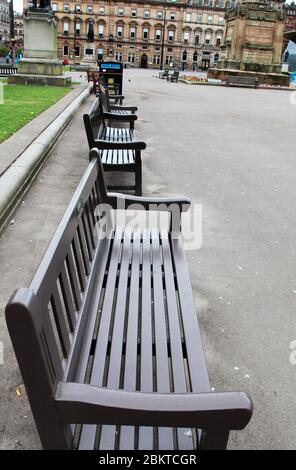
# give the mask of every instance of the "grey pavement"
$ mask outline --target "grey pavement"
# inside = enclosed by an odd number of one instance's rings
[[[289,93],[281,91],[183,85],[159,80],[153,71],[126,69],[124,91],[128,103],[139,106],[139,120],[136,125],[140,137],[148,143],[143,156],[144,194],[182,194],[190,196],[193,204],[203,204],[203,243],[199,250],[186,252],[188,260],[212,387],[217,391],[245,390],[253,397],[255,409],[251,424],[242,432],[232,432],[228,448],[239,449],[294,449],[296,426],[295,390],[296,382],[296,366],[290,363],[290,342],[296,339],[296,263],[295,234],[296,166],[295,155],[296,139],[295,128],[296,106],[289,103]],[[7,332],[3,312],[6,303],[13,289],[28,284],[88,162],[87,145],[82,124],[82,112],[90,106],[91,97],[83,106],[61,138],[20,207],[13,216],[13,223],[2,233],[0,241],[0,339],[4,344],[4,364],[0,366],[0,449],[36,448],[40,446]]]

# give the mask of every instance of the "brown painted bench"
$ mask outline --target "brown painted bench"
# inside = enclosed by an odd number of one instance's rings
[[[225,85],[226,86],[228,87],[232,85],[239,86],[246,86],[251,87],[258,88],[258,79],[257,77],[245,76],[240,76],[242,75],[237,76],[233,76],[229,75],[226,80]]]
[[[96,148],[98,149],[105,171],[128,172],[135,174],[135,184],[131,185],[109,186],[109,189],[118,190],[134,190],[138,196],[142,194],[142,173],[141,150],[146,149],[146,144],[142,141],[138,141],[135,132],[133,128],[117,127],[113,127],[109,125],[109,121],[114,122],[119,124],[128,123],[133,127],[133,123],[137,118],[136,114],[122,115],[117,115],[110,112],[103,112],[99,96],[97,97],[89,113],[84,114],[83,118],[89,146],[89,149]]]
[[[253,405],[246,394],[238,392],[211,393],[198,325],[194,300],[184,254],[181,235],[178,230],[162,229],[123,229],[110,223],[107,207],[129,207],[137,202],[144,211],[151,209],[175,212],[171,209],[187,210],[191,201],[185,198],[143,198],[106,192],[102,168],[97,150],[92,150],[90,163],[28,288],[17,289],[6,307],[6,320],[43,448],[48,449],[197,449],[226,449],[229,431],[245,428],[251,417]],[[104,204],[100,220],[98,206]]]

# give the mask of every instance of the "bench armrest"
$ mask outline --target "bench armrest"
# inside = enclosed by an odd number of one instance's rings
[[[190,198],[182,197],[147,197],[126,195],[121,193],[115,193],[107,192],[107,203],[110,204],[113,209],[117,209],[119,207],[122,209],[128,209],[132,205],[139,205],[139,209],[146,210],[153,210],[153,206],[155,206],[155,210],[160,211],[167,211],[171,212],[173,210],[173,206],[178,205],[180,212],[186,212],[189,208],[191,204]]]
[[[95,140],[94,144],[97,149],[102,150],[114,149],[115,150],[144,150],[146,147],[146,143],[142,141],[121,142],[117,142],[107,141],[100,139],[96,140]]]
[[[57,389],[55,400],[62,424],[97,424],[154,426],[169,427],[189,427],[210,430],[236,430],[243,429],[251,419],[253,408],[251,400],[246,394],[241,392],[205,393],[193,393],[175,394],[132,392],[112,390],[79,383],[64,383],[60,382]]]
[[[111,106],[110,107],[111,110],[115,110],[130,111],[134,113],[139,109],[135,106],[123,106],[113,105]]]
[[[108,119],[114,121],[122,121],[120,122],[126,121],[128,122],[137,120],[137,115],[133,114],[125,115],[118,115],[111,113],[107,112],[103,112],[102,115],[104,119]]]

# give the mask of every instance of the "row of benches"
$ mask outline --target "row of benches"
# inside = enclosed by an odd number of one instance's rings
[[[226,449],[229,431],[245,428],[252,415],[252,402],[243,392],[211,392],[197,319],[195,303],[184,253],[180,228],[182,215],[191,206],[188,198],[157,198],[141,197],[141,152],[146,144],[136,140],[134,128],[136,108],[119,108],[111,105],[106,92],[101,88],[89,113],[84,114],[84,123],[90,148],[90,162],[29,287],[16,290],[6,308],[7,323],[43,448],[48,449],[142,449],[146,450],[193,449]],[[171,218],[167,228],[123,228],[116,222],[117,210],[135,209],[143,211],[166,211]],[[103,170],[131,167],[136,167],[135,196],[110,192],[106,187]]]
[[[12,75],[17,73],[17,67],[14,67],[5,65],[0,65],[0,75],[1,77],[5,77],[9,75]]]

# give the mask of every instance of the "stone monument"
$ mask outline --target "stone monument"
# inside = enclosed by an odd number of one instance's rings
[[[8,83],[21,84],[40,84],[62,86],[66,86],[71,83],[71,79],[63,76],[63,66],[57,55],[57,36],[56,23],[53,12],[50,6],[50,0],[40,0],[38,5],[37,0],[33,0],[33,5],[26,10],[23,17],[24,37],[24,56],[19,62],[17,74],[8,77]]]
[[[289,86],[289,76],[281,74],[281,62],[283,38],[285,21],[285,15],[282,6],[283,0],[272,1],[266,0],[244,0],[233,9],[229,10],[226,14],[226,26],[223,50],[218,64],[216,69],[209,69],[208,74],[209,78],[219,78],[223,80],[229,75],[240,75],[251,76],[256,75],[259,82],[264,84]]]
[[[90,19],[88,22],[87,38],[87,42],[86,42],[84,51],[84,55],[81,61],[81,65],[83,65],[87,67],[87,68],[91,68],[93,69],[97,68],[97,61],[95,56],[94,35],[93,21]]]

